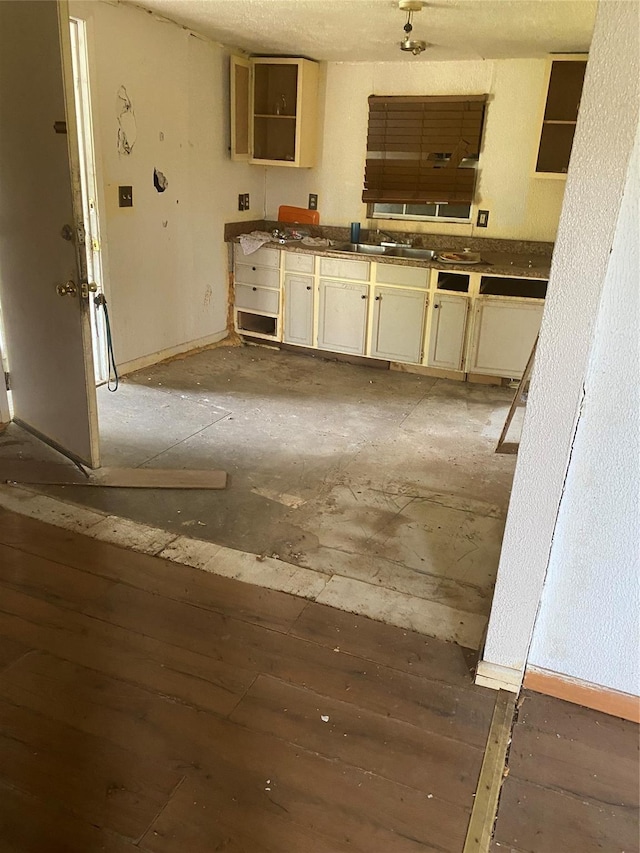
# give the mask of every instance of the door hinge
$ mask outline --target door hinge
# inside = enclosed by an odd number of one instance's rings
[[[7,391],[11,391],[11,385],[10,374],[7,370],[4,374],[5,387]]]
[[[77,240],[79,245],[84,245],[86,241],[86,233],[84,225],[81,222],[77,227]]]

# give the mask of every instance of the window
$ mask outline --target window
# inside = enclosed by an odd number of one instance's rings
[[[457,97],[369,96],[369,119],[363,200],[369,204],[370,215],[388,218],[430,218],[468,221],[475,191],[476,167],[480,150],[485,111],[486,95]]]
[[[371,218],[425,220],[440,219],[451,221],[469,222],[471,215],[471,205],[442,203],[424,204],[402,204],[374,203],[369,206],[368,216]]]

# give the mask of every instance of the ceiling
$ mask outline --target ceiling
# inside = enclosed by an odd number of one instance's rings
[[[399,50],[406,14],[399,10],[397,0],[144,0],[136,3],[214,40],[250,53],[293,55],[328,61],[392,61],[419,62],[439,60],[482,59],[543,56],[555,52],[583,52],[589,48],[597,0],[431,0],[414,17],[414,37],[432,44],[419,58]]]

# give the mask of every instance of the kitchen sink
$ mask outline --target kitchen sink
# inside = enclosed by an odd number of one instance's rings
[[[385,248],[385,254],[402,258],[412,258],[430,260],[434,259],[436,257],[436,253],[434,250],[418,248],[397,246],[399,247],[389,247]]]
[[[430,260],[435,259],[436,253],[434,250],[401,246],[384,246],[373,244],[357,244],[347,243],[332,246],[331,250],[335,251],[369,255],[381,255],[389,257],[408,258]]]
[[[359,244],[348,243],[331,246],[331,250],[335,251],[355,253],[361,254],[382,255],[386,254],[385,247],[373,244]]]

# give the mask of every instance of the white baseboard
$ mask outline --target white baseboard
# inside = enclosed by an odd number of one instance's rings
[[[484,661],[480,661],[477,667],[475,681],[476,685],[487,687],[496,690],[505,690],[514,693],[519,693],[522,683],[524,673],[520,670],[510,668]]]
[[[229,335],[226,329],[211,335],[181,344],[177,346],[165,349],[128,361],[118,365],[118,372],[120,376],[128,374],[181,354],[206,347],[224,340]]]

